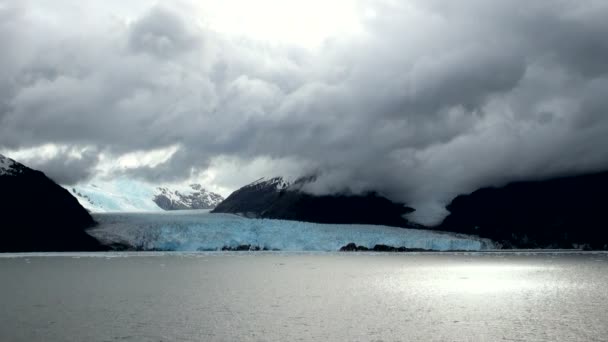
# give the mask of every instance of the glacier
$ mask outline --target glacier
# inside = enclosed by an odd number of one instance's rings
[[[118,178],[111,181],[97,180],[92,181],[88,184],[80,184],[72,186],[64,186],[79,202],[84,207],[92,212],[130,212],[141,211],[145,212],[162,210],[153,200],[155,193],[155,187],[149,184],[142,182],[125,178]]]
[[[158,213],[98,213],[92,215],[99,225],[88,233],[106,244],[122,244],[138,250],[186,251],[209,251],[220,250],[224,247],[235,248],[242,245],[250,245],[270,250],[293,251],[338,251],[341,247],[351,243],[371,248],[378,244],[400,247],[415,248],[439,251],[456,250],[475,251],[494,248],[492,241],[472,236],[427,230],[409,229],[383,226],[348,224],[321,224],[293,221],[266,219],[251,219],[232,214],[213,214],[206,210],[189,210]]]
[[[206,190],[199,184],[152,184],[142,181],[125,177],[119,177],[111,180],[93,179],[88,182],[74,185],[61,185],[66,189],[78,200],[81,205],[91,212],[97,213],[112,212],[160,212],[173,209],[175,207],[182,209],[214,207],[223,200],[222,196]],[[164,205],[156,201],[160,198],[165,199]]]

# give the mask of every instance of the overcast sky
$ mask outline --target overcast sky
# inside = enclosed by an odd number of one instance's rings
[[[441,216],[443,206],[456,194],[507,182],[608,169],[608,2],[604,0],[489,1],[485,0],[255,1],[164,1],[0,0],[0,152],[46,172],[61,183],[72,184],[98,177],[134,177],[156,183],[196,181],[225,194],[261,176],[283,175],[292,177],[316,171],[321,177],[306,190],[317,193],[376,190],[418,208],[417,217],[429,223]]]

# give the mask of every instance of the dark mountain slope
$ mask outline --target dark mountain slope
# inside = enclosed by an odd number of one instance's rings
[[[451,213],[438,228],[442,230],[479,235],[502,243],[507,247],[531,248],[542,247],[571,248],[575,245],[587,245],[593,248],[606,249],[608,242],[608,224],[606,218],[608,199],[608,172],[572,177],[567,177],[544,181],[511,183],[501,188],[484,188],[467,195],[458,196],[446,207]]]
[[[103,249],[97,240],[85,233],[85,229],[94,225],[94,221],[89,214],[68,191],[61,187],[45,176],[42,172],[30,169],[10,159],[0,155],[0,229],[2,236],[0,240],[0,252],[51,251],[90,251]]]
[[[370,224],[409,227],[414,225],[401,217],[405,214],[414,210],[401,204],[395,203],[375,193],[369,193],[362,195],[334,195],[316,196],[305,193],[299,190],[302,184],[310,180],[306,178],[297,180],[292,184],[288,184],[282,178],[278,177],[267,180],[260,180],[246,186],[234,192],[214,209],[213,213],[234,213],[252,217],[294,220],[321,223],[362,224]]]

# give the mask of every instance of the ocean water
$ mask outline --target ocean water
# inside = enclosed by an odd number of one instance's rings
[[[608,341],[608,255],[603,253],[411,253],[404,254],[362,253],[275,253],[271,252],[191,253],[94,253],[10,254],[0,255],[0,341],[454,341]]]

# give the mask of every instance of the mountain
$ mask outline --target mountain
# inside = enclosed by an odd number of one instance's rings
[[[293,220],[320,223],[349,224],[366,224],[408,227],[417,227],[408,221],[402,216],[414,210],[399,203],[395,203],[376,193],[372,192],[360,195],[344,194],[316,196],[301,191],[302,186],[308,182],[313,181],[314,177],[301,178],[292,183],[287,182],[281,177],[267,179],[263,178],[245,186],[234,192],[214,209],[212,213],[234,213],[249,217]]]
[[[189,189],[185,191],[171,190],[165,187],[161,187],[157,188],[158,192],[154,197],[153,200],[159,207],[165,210],[205,209],[213,209],[225,199],[222,196],[206,190],[199,184],[191,184]]]
[[[0,154],[0,188],[2,192],[0,198],[0,227],[2,234],[0,241],[0,252],[53,251],[90,251],[103,249],[96,239],[87,234],[85,230],[96,224],[89,214],[68,191],[64,189],[45,176],[42,172],[31,169]]]
[[[264,217],[265,212],[272,206],[272,204],[278,201],[281,191],[286,190],[289,184],[280,177],[276,177],[268,179],[262,178],[235,191],[216,207],[212,212],[219,213],[235,213],[250,217]]]
[[[83,206],[92,212],[152,212],[166,210],[212,208],[223,199],[220,195],[204,190],[201,185],[195,184],[185,187],[158,187],[148,183],[132,179],[119,177],[110,181],[95,179],[86,184],[82,184],[66,187],[79,201]]]
[[[498,188],[484,188],[469,194],[456,197],[447,207],[450,213],[438,229],[460,233],[475,234],[502,243],[505,247],[528,248],[570,248],[580,246],[586,246],[596,249],[608,249],[608,223],[606,215],[606,209],[608,202],[608,172],[599,173],[540,181],[517,182]]]

